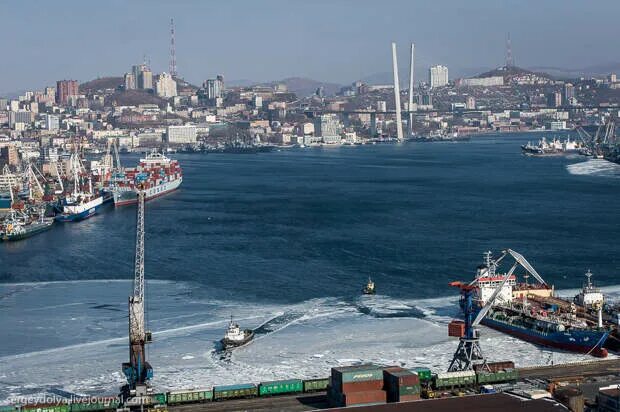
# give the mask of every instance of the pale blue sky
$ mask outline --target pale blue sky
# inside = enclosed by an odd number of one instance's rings
[[[398,41],[401,69],[406,71],[408,42],[415,41],[419,66],[426,67],[431,64],[445,64],[455,73],[470,68],[500,66],[504,60],[506,32],[511,32],[515,62],[522,67],[551,66],[575,68],[620,61],[620,0],[579,1],[575,0],[433,0],[425,1],[305,0],[148,1],[144,0],[80,1],[18,1],[0,0],[0,25],[3,33],[0,86],[0,93],[50,85],[57,79],[74,78],[83,81],[106,75],[120,75],[147,55],[155,72],[167,71],[169,55],[169,18],[174,17],[176,24],[178,72],[194,84],[221,72],[228,79],[249,79],[263,81],[293,76],[303,76],[325,81],[347,83],[374,73],[390,71],[390,41]]]

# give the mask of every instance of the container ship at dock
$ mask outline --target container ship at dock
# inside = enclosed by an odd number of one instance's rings
[[[488,313],[481,322],[484,325],[533,344],[601,357],[606,357],[608,353],[604,346],[611,330],[603,325],[600,308],[597,322],[578,316],[576,305],[565,308],[545,302],[554,295],[554,288],[546,283],[521,255],[509,250],[517,260],[523,262],[528,270],[524,276],[525,282],[517,284],[517,276],[512,274],[505,279],[506,275],[497,273],[497,267],[502,258],[493,259],[489,251],[485,256],[485,262],[477,268],[476,278],[470,283],[476,286],[476,301],[481,309],[490,299],[495,299]],[[530,274],[536,279],[536,283],[527,283]]]
[[[181,168],[177,160],[173,160],[160,153],[150,153],[144,159],[140,159],[138,166],[134,168],[125,168],[122,173],[117,174],[114,178],[112,186],[113,201],[116,207],[134,204],[137,203],[136,185],[143,185],[146,195],[145,200],[147,201],[169,193],[177,189],[181,185],[183,177]]]

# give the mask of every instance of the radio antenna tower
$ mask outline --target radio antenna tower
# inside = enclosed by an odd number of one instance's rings
[[[506,42],[506,60],[505,65],[508,69],[509,68],[514,66],[514,59],[513,59],[511,43],[510,33],[507,33]]]
[[[176,64],[175,40],[175,30],[174,21],[171,17],[170,24],[170,55],[169,72],[172,77],[177,77]]]

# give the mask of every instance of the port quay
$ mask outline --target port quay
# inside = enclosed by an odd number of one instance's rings
[[[475,0],[463,5],[447,0],[411,2],[392,0],[381,6],[365,0],[289,4],[280,0],[213,2],[136,2],[104,8],[63,0],[53,7],[26,0],[0,14],[0,26],[12,35],[5,45],[0,90],[0,381],[0,412],[371,411],[620,411],[620,286],[616,256],[620,216],[619,63],[613,63],[620,3],[540,5],[532,0],[507,5]]]

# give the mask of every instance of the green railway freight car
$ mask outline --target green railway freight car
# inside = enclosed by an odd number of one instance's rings
[[[418,376],[420,380],[420,382],[430,382],[432,379],[432,373],[430,369],[429,368],[421,367],[416,367],[411,369],[409,369],[413,372],[417,373]]]
[[[258,396],[258,387],[253,384],[238,384],[234,385],[217,386],[213,388],[213,400],[219,400],[254,397]]]
[[[259,391],[259,396],[264,396],[284,394],[298,393],[303,392],[303,381],[299,379],[291,379],[289,380],[281,380],[277,381],[261,382],[258,387]]]
[[[92,400],[88,398],[75,400],[72,401],[70,405],[70,412],[81,412],[102,411],[106,411],[115,410],[119,407],[120,401],[117,397],[111,397],[107,398],[96,398]]]
[[[481,371],[477,373],[477,383],[481,385],[486,384],[494,383],[509,382],[518,380],[518,369],[507,369],[505,370],[499,370],[495,372],[483,372]]]
[[[320,391],[326,391],[329,383],[329,378],[321,378],[319,379],[311,379],[303,381],[303,391],[304,393]]]
[[[434,380],[434,384],[435,388],[440,389],[448,388],[465,387],[474,386],[476,383],[476,376],[475,372],[471,371],[463,371],[461,372],[449,372],[439,373],[435,376]]]
[[[0,412],[17,412],[19,411],[19,407],[14,405],[0,405]]]
[[[20,408],[21,411],[32,412],[70,412],[70,408],[69,404],[63,403],[56,403],[52,404],[29,404],[21,405]]]
[[[212,400],[213,396],[213,389],[199,389],[197,390],[171,391],[167,393],[168,404],[179,404],[190,403],[207,402]]]
[[[166,405],[167,403],[167,393],[157,393],[152,395],[151,396],[151,401],[153,405]]]

